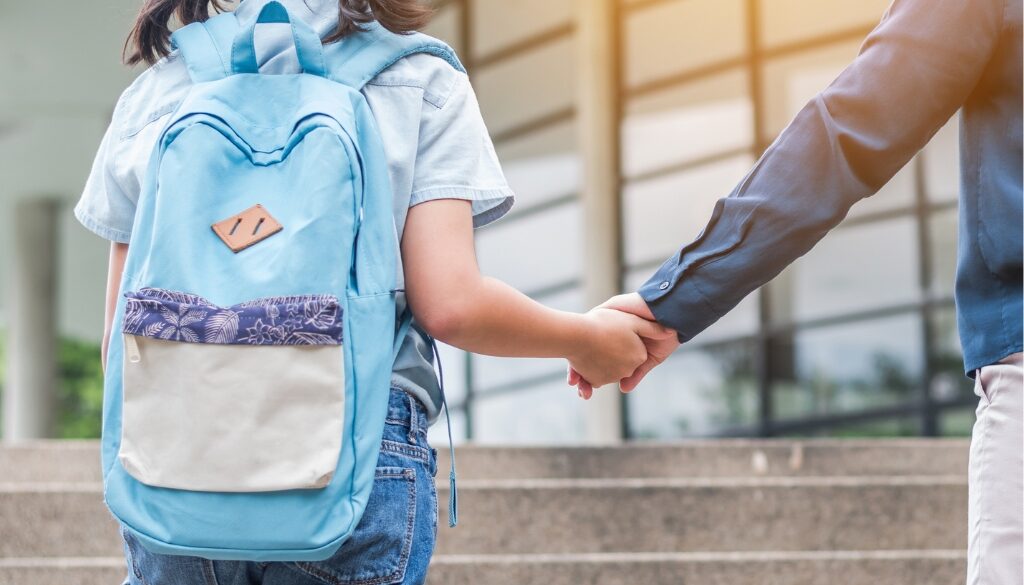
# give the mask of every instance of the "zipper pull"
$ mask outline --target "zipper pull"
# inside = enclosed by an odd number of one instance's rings
[[[455,452],[452,434],[451,421],[444,388],[444,382],[443,369],[439,353],[436,342],[433,338],[428,336],[436,363],[440,393],[444,412],[446,418],[450,456],[449,491],[449,500],[448,513],[449,527],[453,528],[457,526],[458,522],[458,498],[456,480],[456,467]]]
[[[132,363],[139,363],[141,360],[141,355],[135,335],[125,335],[125,351],[128,361]]]
[[[458,522],[458,495],[456,481],[456,471],[454,468],[454,450],[452,447],[452,468],[449,475],[449,514],[448,512],[449,527],[453,528],[457,526]]]

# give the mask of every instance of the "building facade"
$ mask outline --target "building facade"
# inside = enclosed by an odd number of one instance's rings
[[[518,197],[516,209],[500,223],[477,234],[481,267],[549,305],[585,311],[591,250],[585,249],[585,170],[589,154],[580,125],[582,90],[577,78],[600,56],[578,50],[581,34],[603,34],[614,55],[605,65],[613,74],[617,139],[615,225],[619,290],[635,290],[661,262],[702,230],[717,198],[727,195],[794,114],[856,56],[861,42],[882,16],[889,2],[882,0],[620,0],[612,3],[612,26],[592,32],[579,24],[603,2],[560,0],[454,0],[442,3],[430,32],[456,46],[467,65],[505,171]],[[957,131],[953,119],[910,164],[876,195],[856,205],[845,222],[803,258],[655,370],[616,410],[621,436],[630,439],[662,439],[691,436],[856,435],[967,434],[973,419],[973,394],[961,368],[952,297],[957,217]],[[451,352],[445,360],[457,383],[451,383],[459,434],[482,442],[576,442],[587,436],[587,421],[596,405],[582,402],[564,383],[564,364],[549,360],[506,360]]]
[[[585,310],[605,292],[633,290],[667,257],[702,230],[715,201],[728,193],[801,106],[840,72],[887,8],[885,0],[437,0],[437,15],[427,31],[454,45],[467,66],[503,166],[517,197],[517,206],[504,220],[477,233],[482,270],[559,309]],[[714,436],[966,434],[973,420],[973,395],[960,367],[952,296],[957,216],[957,139],[954,119],[879,194],[857,205],[842,225],[799,261],[672,357],[628,397],[606,388],[597,402],[584,403],[564,384],[565,364],[557,360],[511,360],[468,355],[448,347],[442,352],[457,437],[487,443],[549,443]],[[25,403],[33,388],[56,384],[56,337],[99,342],[107,245],[75,225],[70,213],[118,94],[133,74],[118,65],[121,44],[138,4],[119,0],[106,6],[63,4],[59,20],[32,3],[2,3],[0,23],[0,98],[0,245],[0,276],[5,282],[0,325],[6,331],[5,420],[23,419],[14,410],[47,408],[52,402]]]

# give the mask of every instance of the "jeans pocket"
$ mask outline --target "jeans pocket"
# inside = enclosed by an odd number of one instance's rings
[[[126,559],[129,573],[128,585],[217,585],[212,562],[208,559],[192,556],[166,555],[149,552],[128,530],[122,529]]]
[[[1000,375],[1001,364],[993,364],[995,365],[986,366],[977,370],[975,380],[975,393],[985,405],[991,405],[997,398],[996,394],[1000,385],[997,381]]]
[[[317,562],[297,562],[296,566],[304,572],[330,585],[383,585],[401,583],[404,579],[412,548],[416,518],[416,469],[403,467],[377,467],[375,480],[364,515],[352,535],[330,559]]]
[[[130,585],[148,585],[139,566],[139,556],[137,551],[138,543],[123,527],[121,531],[124,544],[124,549],[127,567],[129,572],[129,577],[126,583]]]

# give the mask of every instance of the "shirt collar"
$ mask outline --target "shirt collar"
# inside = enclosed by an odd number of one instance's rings
[[[299,17],[308,24],[322,37],[336,30],[339,7],[337,0],[278,0],[289,12],[293,16]],[[241,0],[234,12],[240,22],[245,22],[255,17],[259,10],[271,0]]]

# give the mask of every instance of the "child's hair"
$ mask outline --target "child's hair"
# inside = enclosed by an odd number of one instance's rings
[[[218,13],[226,10],[222,0],[145,0],[124,47],[124,60],[129,66],[144,62],[152,64],[169,53],[170,23],[172,17],[176,17],[181,26],[210,18],[210,4]],[[336,41],[353,32],[359,30],[360,26],[376,20],[385,28],[396,33],[410,33],[424,26],[431,16],[431,9],[417,0],[339,0],[339,10],[338,27],[324,42]]]

